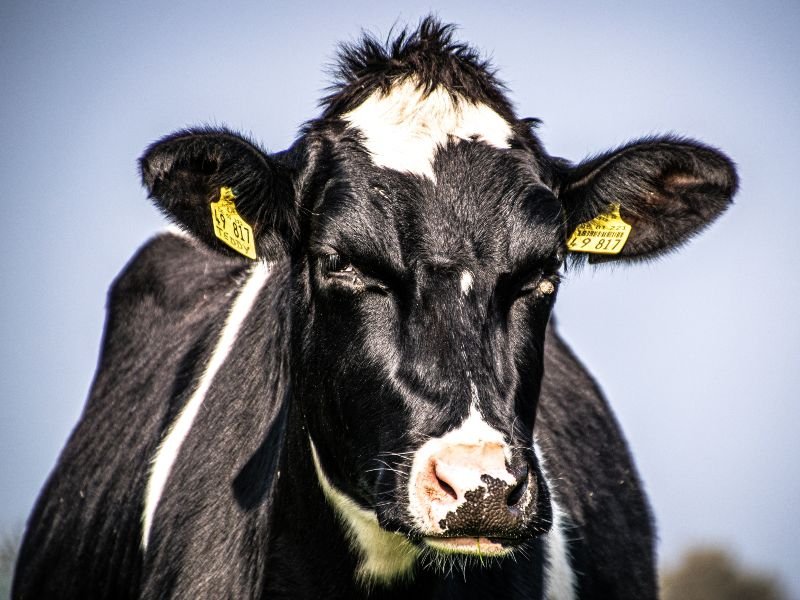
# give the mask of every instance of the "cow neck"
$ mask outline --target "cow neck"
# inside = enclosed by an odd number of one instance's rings
[[[286,450],[283,454],[280,470],[281,484],[279,485],[274,517],[275,526],[271,534],[267,579],[267,590],[277,584],[293,597],[358,597],[354,582],[348,575],[356,569],[357,560],[352,554],[330,507],[327,503],[317,482],[308,447],[307,431],[294,401],[289,411],[287,429]],[[280,585],[281,581],[290,583],[290,590]]]
[[[281,589],[293,598],[406,598],[411,594],[422,594],[425,598],[425,589],[434,582],[426,575],[416,577],[412,584],[396,584],[389,587],[380,586],[370,591],[355,580],[359,558],[348,542],[343,525],[338,520],[333,508],[325,498],[314,469],[307,430],[295,401],[289,412],[286,446],[281,462],[281,481],[275,506],[274,523],[269,552],[267,583],[268,597],[280,597]]]

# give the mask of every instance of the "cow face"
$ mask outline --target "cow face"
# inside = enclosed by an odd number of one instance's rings
[[[303,347],[295,353],[302,379],[297,388],[305,405],[319,473],[331,490],[346,490],[345,495],[373,512],[382,528],[403,533],[426,547],[452,553],[503,554],[550,523],[547,491],[532,449],[532,431],[541,372],[544,331],[557,287],[557,272],[564,254],[565,222],[561,206],[548,185],[545,170],[529,147],[534,139],[515,136],[514,124],[502,116],[506,108],[463,98],[440,85],[428,88],[413,75],[363,97],[321,122],[319,147],[331,149],[324,161],[330,174],[308,210],[305,272],[297,279],[308,283],[296,323],[303,321]]]
[[[634,227],[622,251],[606,260],[642,259],[671,249],[705,226],[724,209],[737,185],[732,165],[721,153],[695,142],[667,137],[642,140],[575,165],[547,156],[525,122],[517,120],[490,74],[469,49],[451,44],[440,30],[437,47],[420,32],[382,58],[362,50],[345,58],[350,78],[290,151],[272,156],[228,130],[188,130],[155,143],[142,158],[142,176],[151,195],[172,219],[221,252],[233,252],[216,237],[208,204],[219,199],[221,188],[232,188],[238,213],[251,227],[259,257],[290,261],[292,273],[292,355],[293,399],[303,424],[289,435],[304,435],[323,491],[340,516],[361,559],[361,578],[386,582],[409,572],[418,554],[504,556],[551,526],[552,509],[540,456],[536,456],[533,432],[542,374],[544,335],[558,286],[558,271],[567,252],[566,237],[576,226],[618,206],[621,217]]]
[[[301,229],[307,233],[295,265],[299,286],[294,324],[299,343],[294,354],[298,400],[302,401],[321,469],[331,484],[362,506],[376,511],[381,526],[456,552],[505,553],[519,541],[546,529],[549,512],[546,488],[532,449],[532,432],[542,366],[544,332],[558,285],[558,270],[564,254],[565,224],[561,205],[544,181],[530,152],[499,148],[482,141],[451,139],[437,150],[425,176],[379,166],[364,146],[362,134],[348,126],[330,145],[333,153],[323,161],[333,173],[310,202]]]

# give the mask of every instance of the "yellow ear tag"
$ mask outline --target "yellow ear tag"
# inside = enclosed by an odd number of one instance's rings
[[[623,221],[619,212],[619,204],[613,204],[610,212],[599,215],[592,220],[578,225],[567,243],[568,251],[583,252],[603,254],[618,254],[624,246],[633,227]]]
[[[253,259],[257,258],[252,227],[239,215],[233,201],[235,197],[230,187],[221,187],[219,201],[210,203],[215,236],[224,243],[233,249],[247,257]]]

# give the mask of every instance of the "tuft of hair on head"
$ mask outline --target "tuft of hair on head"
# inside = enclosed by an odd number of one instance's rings
[[[323,118],[334,118],[356,107],[377,90],[386,93],[397,83],[412,79],[426,96],[441,87],[458,97],[477,103],[486,103],[510,122],[514,122],[513,109],[506,97],[506,86],[497,79],[494,67],[474,47],[454,39],[456,25],[443,23],[435,15],[427,15],[414,30],[406,27],[395,33],[391,31],[383,43],[370,32],[363,32],[360,41],[340,45],[335,64],[331,68],[334,83],[327,89],[330,93],[320,101],[323,111]]]

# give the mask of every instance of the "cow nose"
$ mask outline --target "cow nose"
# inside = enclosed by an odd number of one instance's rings
[[[453,456],[444,457],[432,457],[433,476],[440,489],[438,500],[441,504],[453,503],[457,504],[466,499],[469,492],[477,488],[484,487],[493,479],[498,479],[506,483],[501,492],[507,506],[514,507],[522,498],[528,483],[529,476],[527,467],[523,467],[516,476],[508,471],[505,467],[501,449],[500,454],[502,469],[497,469],[489,455],[492,451],[486,448],[481,448],[478,452],[468,451],[462,457],[464,461],[452,461]],[[509,477],[515,478],[510,482]]]
[[[526,493],[530,484],[530,473],[525,465],[512,472],[506,467],[505,445],[497,443],[451,445],[441,449],[429,458],[427,473],[419,479],[418,493],[427,503],[432,520],[443,530],[452,528],[489,533],[499,525],[505,527],[512,526],[522,518],[522,510],[530,503],[530,494]]]

